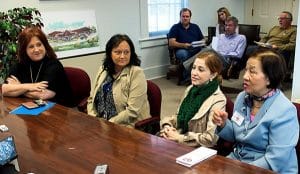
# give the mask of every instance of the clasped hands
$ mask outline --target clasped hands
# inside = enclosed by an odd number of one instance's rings
[[[180,140],[179,139],[180,135],[175,128],[170,126],[171,125],[165,125],[161,131],[160,132],[160,136],[165,138],[166,139],[176,141]]]

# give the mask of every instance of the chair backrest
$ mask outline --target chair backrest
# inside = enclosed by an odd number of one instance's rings
[[[149,133],[154,135],[160,130],[160,126],[159,121],[160,123],[161,105],[161,99],[162,101],[161,91],[159,87],[156,84],[149,80],[147,80],[147,94],[150,107],[150,113],[151,117],[143,120],[141,120],[135,123],[135,128],[144,132]]]
[[[260,25],[244,24],[239,24],[239,34],[241,34],[245,35],[245,36],[247,40],[247,45],[253,45],[254,43],[254,41],[259,41],[260,39],[260,35],[259,37],[260,31]]]
[[[243,69],[246,65],[246,63],[248,58],[247,51],[248,53],[247,49],[249,45],[257,45],[253,42],[255,41],[259,41],[260,39],[260,25],[246,24],[239,24],[239,29],[238,27],[239,34],[245,35],[247,43],[247,45],[244,52],[241,60],[239,60],[239,63],[234,68],[238,69],[237,70],[233,70],[233,72],[238,72]],[[239,78],[238,74],[236,77],[237,78]]]
[[[90,79],[87,73],[83,70],[79,68],[71,67],[64,67],[65,72],[67,76],[71,87],[72,93],[73,98],[72,107],[78,106],[78,105],[80,102],[90,96],[91,84]]]
[[[225,140],[220,137],[219,138],[219,139],[217,143],[216,149],[218,154],[223,156],[227,156],[229,153],[233,151],[233,149],[234,143],[230,142]],[[233,110],[234,104],[230,98],[231,97],[226,96],[226,101],[227,99],[225,109],[228,114],[228,118],[231,119],[233,112]]]
[[[206,44],[209,45],[211,43],[213,38],[216,34],[216,27],[214,26],[208,26],[208,39]]]
[[[298,161],[298,165],[299,167],[300,165],[300,135],[299,138],[298,142],[296,146],[296,150]],[[300,125],[300,104],[296,103],[292,103],[296,106],[297,112],[298,122]],[[298,167],[298,173],[300,173],[300,168]]]
[[[232,102],[231,98],[226,95],[226,101],[227,99],[226,104],[226,109],[225,107],[227,114],[228,112],[228,117],[230,120],[233,114],[234,103]]]
[[[160,88],[154,83],[152,81],[148,80],[147,81],[147,94],[150,107],[150,115],[153,117],[159,117],[160,119],[161,109],[161,105],[162,97]]]

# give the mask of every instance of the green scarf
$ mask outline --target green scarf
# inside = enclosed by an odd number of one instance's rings
[[[200,86],[194,86],[192,87],[180,106],[180,107],[177,119],[177,128],[183,129],[181,130],[183,134],[187,132],[188,130],[188,123],[197,112],[205,100],[214,93],[217,89],[219,85],[217,80],[215,79],[204,85]]]

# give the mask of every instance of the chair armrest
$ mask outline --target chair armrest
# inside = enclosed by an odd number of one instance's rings
[[[225,156],[229,155],[233,150],[234,148],[234,143],[232,142],[227,141],[219,137],[219,139],[216,146],[213,148],[217,150],[218,155]]]
[[[135,124],[135,128],[138,130],[154,135],[156,135],[158,131],[159,133],[160,127],[160,117],[158,116],[151,116],[153,117],[149,118],[139,121]]]
[[[82,112],[87,113],[87,101],[88,97],[85,98],[78,104],[77,109]]]
[[[152,124],[159,123],[160,119],[158,116],[152,116],[152,117],[139,121],[136,123],[135,124],[135,128],[138,129],[142,128],[147,125]]]

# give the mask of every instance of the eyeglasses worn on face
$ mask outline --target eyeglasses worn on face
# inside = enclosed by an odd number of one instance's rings
[[[286,20],[291,18],[285,17],[277,17],[278,20]]]
[[[123,51],[119,50],[115,50],[115,51],[112,52],[117,55],[121,55],[123,53],[125,55],[127,55],[131,52],[127,50]]]

